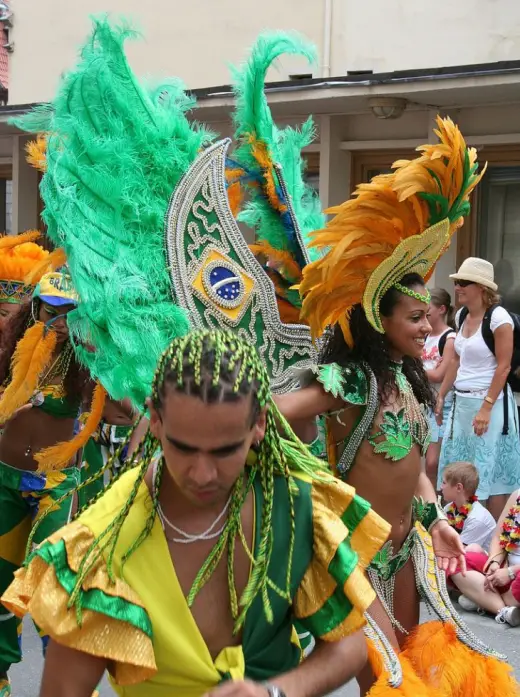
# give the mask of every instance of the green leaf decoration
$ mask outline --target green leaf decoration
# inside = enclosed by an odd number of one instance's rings
[[[367,394],[368,390],[366,377],[362,369],[357,364],[350,364],[347,366],[340,366],[334,363],[318,366],[317,374],[317,378],[327,392],[349,404],[362,406],[367,404]]]
[[[384,412],[382,421],[378,432],[369,437],[369,442],[373,445],[375,454],[383,454],[385,458],[394,461],[398,461],[407,455],[410,451],[413,444],[413,440],[410,426],[405,416],[405,411],[403,407],[397,413],[388,411]],[[382,437],[384,439],[377,443],[375,439]]]
[[[318,379],[323,386],[326,392],[331,394],[335,397],[343,398],[344,377],[342,368],[335,363],[331,363],[325,365],[319,366],[319,370]]]

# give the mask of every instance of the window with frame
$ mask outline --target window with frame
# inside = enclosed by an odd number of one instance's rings
[[[516,164],[490,164],[486,173],[479,186],[477,225],[474,248],[474,254],[489,261],[494,265],[495,277],[505,308],[520,314],[520,162]]]

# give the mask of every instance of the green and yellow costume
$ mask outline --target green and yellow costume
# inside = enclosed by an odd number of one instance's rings
[[[142,460],[113,483],[104,495],[69,525],[54,534],[36,549],[1,600],[18,617],[28,612],[57,643],[106,659],[118,694],[128,697],[164,697],[172,693],[198,697],[225,679],[249,678],[260,682],[297,666],[303,657],[293,625],[294,618],[305,629],[325,641],[336,641],[364,626],[364,613],[375,597],[364,571],[389,534],[389,526],[349,487],[333,478],[296,438],[271,401],[267,372],[253,346],[229,332],[197,332],[175,340],[161,359],[153,384],[152,401],[160,409],[166,385],[189,395],[195,388],[200,399],[218,399],[207,395],[221,384],[234,395],[252,395],[261,410],[267,407],[265,437],[249,455],[245,468],[232,488],[227,522],[185,597],[174,573],[158,501],[162,475],[168,476],[158,442],[149,431],[144,441]],[[241,645],[228,647],[213,662],[190,612],[191,603],[226,554],[231,609],[236,631],[243,633]],[[234,582],[234,543],[243,544],[251,562],[249,579],[239,599]],[[248,550],[241,524],[241,508],[251,491],[254,515],[252,550]],[[280,438],[276,420],[283,424],[288,440]],[[151,491],[144,478],[150,470],[154,473]]]
[[[0,508],[2,512],[0,528],[0,593],[4,592],[12,581],[16,570],[23,564],[30,535],[34,543],[39,543],[70,520],[72,497],[62,498],[79,486],[79,469],[73,465],[54,469],[42,468],[35,471],[18,469],[0,461]],[[77,419],[80,406],[79,398],[70,399],[65,393],[63,382],[72,353],[72,347],[65,348],[53,365],[48,367],[55,343],[54,333],[49,330],[46,337],[40,322],[36,322],[17,343],[12,363],[12,375],[0,401],[2,421],[8,420],[15,409],[32,399],[34,409],[38,409],[57,418]],[[62,303],[76,304],[77,296],[69,288],[66,293],[60,286],[61,273],[43,273],[49,260],[48,252],[42,251],[34,263],[32,279],[40,271],[36,288],[32,285],[32,295],[40,298],[50,305]],[[22,660],[20,630],[20,621],[2,607],[0,611],[0,672],[7,672],[11,664]],[[58,375],[63,376],[60,384],[48,384]],[[49,638],[41,632],[44,650]],[[28,243],[34,259],[34,243]],[[5,694],[9,694],[9,684],[3,686]],[[21,244],[18,250],[19,254],[27,244]]]
[[[125,697],[165,697],[172,694],[197,697],[227,678],[262,681],[296,666],[302,657],[298,643],[291,640],[293,614],[315,636],[331,641],[347,635],[364,625],[363,612],[375,597],[363,571],[386,537],[387,529],[354,490],[334,480],[325,483],[311,482],[301,477],[295,478],[298,489],[295,512],[296,533],[291,583],[293,605],[270,591],[274,619],[271,624],[265,620],[261,598],[257,597],[245,617],[242,645],[226,648],[213,663],[195,624],[174,572],[161,523],[157,517],[148,538],[125,563],[124,581],[120,579],[121,557],[142,531],[152,502],[147,485],[141,482],[135,502],[122,528],[114,558],[115,585],[109,580],[105,556],[100,559],[79,597],[83,624],[78,628],[75,608],[68,605],[81,560],[89,546],[124,506],[136,481],[137,468],[125,473],[105,495],[71,524],[51,536],[33,555],[28,567],[17,574],[16,581],[2,599],[5,605],[19,616],[26,612],[55,640],[67,646],[111,659],[110,675],[118,694]],[[273,515],[274,538],[269,578],[282,588],[287,570],[281,560],[286,558],[290,539],[285,478],[276,476]],[[261,510],[262,492],[257,476],[253,485],[255,510]],[[255,546],[259,540],[260,518],[256,515]]]

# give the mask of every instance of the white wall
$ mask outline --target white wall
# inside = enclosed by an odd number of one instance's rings
[[[341,75],[347,70],[371,70],[379,72],[458,65],[520,59],[520,3],[515,0],[381,0],[334,0],[334,24],[336,35],[333,44],[333,62],[334,74]]]
[[[322,0],[240,0],[148,0],[45,0],[15,0],[12,36],[16,48],[10,57],[10,77],[9,100],[14,105],[49,99],[53,96],[60,74],[74,63],[77,49],[90,30],[89,15],[109,11],[115,15],[123,14],[138,24],[145,36],[145,41],[128,42],[128,52],[133,67],[139,75],[178,75],[192,88],[230,84],[228,63],[240,63],[259,33],[265,30],[295,30],[305,34],[312,41],[319,42],[322,34]],[[280,70],[272,79],[286,80],[290,74],[312,72],[304,61],[294,59],[282,62]],[[314,66],[314,76],[320,68]]]
[[[265,29],[296,30],[305,35],[318,46],[319,63],[311,69],[302,61],[287,59],[281,61],[279,73],[272,73],[269,79],[287,79],[290,74],[309,73],[316,77],[322,74],[324,62],[330,64],[330,75],[338,76],[354,70],[391,71],[520,59],[520,1],[511,0],[356,0],[188,0],[53,0],[15,0],[12,36],[16,48],[10,58],[10,103],[17,104],[49,99],[54,93],[60,74],[74,63],[77,48],[89,32],[89,15],[109,11],[115,15],[122,14],[138,22],[147,39],[129,47],[131,63],[138,74],[179,75],[192,88],[229,84],[228,64],[241,62],[258,34]],[[331,7],[331,54],[328,60],[322,54],[325,7]]]

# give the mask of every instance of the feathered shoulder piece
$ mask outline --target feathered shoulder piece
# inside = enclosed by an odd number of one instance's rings
[[[260,261],[275,287],[282,322],[300,323],[301,303],[298,292],[291,287],[300,281],[303,267],[319,254],[308,249],[309,234],[325,223],[318,196],[304,178],[305,166],[301,151],[314,139],[314,125],[311,117],[299,129],[291,127],[278,128],[274,122],[264,91],[265,78],[269,67],[283,54],[301,55],[312,63],[315,58],[314,46],[295,34],[278,33],[261,34],[253,47],[246,63],[240,68],[234,70],[234,88],[236,99],[234,118],[237,147],[227,166],[228,191],[231,205],[239,220],[255,230],[256,242],[250,248]]]
[[[312,246],[319,250],[327,250],[323,258],[308,265],[304,270],[300,291],[303,299],[303,315],[309,323],[314,337],[319,337],[328,326],[339,324],[348,344],[353,345],[348,319],[354,305],[361,303],[368,319],[377,331],[383,333],[379,312],[379,303],[385,292],[407,274],[415,272],[427,280],[439,258],[449,245],[452,234],[462,224],[470,209],[469,196],[482,177],[485,169],[479,175],[475,149],[468,148],[458,128],[451,120],[437,117],[439,144],[419,146],[420,156],[414,160],[395,161],[392,174],[375,176],[370,183],[359,185],[352,199],[326,212],[335,215],[325,228],[314,232]]]

